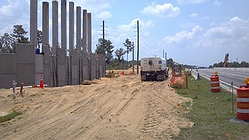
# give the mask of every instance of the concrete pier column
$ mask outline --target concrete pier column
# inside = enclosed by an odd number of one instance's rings
[[[76,8],[76,48],[77,52],[80,52],[81,48],[81,8],[82,7],[78,6]]]
[[[81,83],[83,79],[82,76],[83,75],[82,72],[82,60],[81,55],[82,57],[81,48],[81,44],[82,46],[81,39],[81,8],[82,7],[78,6],[76,8],[76,48],[78,60],[78,66],[77,64],[78,71],[79,83]]]
[[[85,8],[83,11],[83,52],[86,52],[86,48],[87,44],[86,46],[87,38],[87,11]]]
[[[37,0],[30,0],[30,44],[34,45],[36,49],[37,43]]]
[[[92,28],[91,25],[92,27],[91,23],[92,25],[91,20],[91,13],[87,13],[87,17],[88,25],[87,23],[88,27],[88,53],[91,54],[92,52],[92,30],[91,32]]]
[[[52,1],[52,41],[53,53],[56,54],[57,54],[56,51],[57,46],[58,48],[58,1]]]
[[[43,2],[42,9],[42,52],[44,53],[43,58],[43,80],[44,84],[46,84],[50,86],[52,85],[51,80],[51,68],[52,64],[50,63],[51,61],[50,51],[49,40],[49,2]]]
[[[67,32],[66,27],[67,23],[66,8],[66,0],[61,0],[61,47],[64,49],[68,48],[67,47]]]
[[[49,3],[47,2],[43,2],[42,9],[43,9],[42,12],[42,45],[48,45],[49,43]],[[42,51],[44,52],[44,48]]]
[[[52,47],[53,53],[52,62],[54,63],[51,65],[55,67],[52,67],[52,72],[53,86],[58,86],[58,68],[57,59],[58,53],[57,55],[58,43],[58,1],[52,1]]]
[[[68,62],[69,66],[68,67],[69,71],[68,80],[69,78],[69,83],[70,85],[73,84],[72,73],[73,73],[73,69],[72,64],[73,66],[72,58],[74,46],[74,2],[69,2],[69,64]]]
[[[73,51],[74,47],[74,2],[69,2],[69,48],[70,52]]]
[[[92,40],[91,25],[91,13],[87,13],[87,21],[88,29],[87,28],[88,35],[88,44],[87,42],[88,46],[88,50],[87,48],[88,52],[88,56],[89,60],[88,62],[89,74],[89,78],[91,81],[93,77],[92,76],[93,71],[92,70],[92,59],[93,61],[92,56],[91,46],[92,44]]]

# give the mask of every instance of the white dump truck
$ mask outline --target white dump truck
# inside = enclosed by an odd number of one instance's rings
[[[163,81],[164,79],[168,77],[168,70],[167,66],[166,61],[164,58],[156,57],[149,57],[147,58],[142,58],[140,64],[141,62],[141,69],[140,73],[141,75],[141,79],[142,81],[151,80],[159,80]]]

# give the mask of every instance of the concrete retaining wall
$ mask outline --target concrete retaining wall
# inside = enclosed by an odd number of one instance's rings
[[[0,88],[8,88],[12,87],[12,81],[15,80],[16,80],[16,54],[1,54],[0,57]]]
[[[31,85],[35,84],[35,54],[34,45],[21,44],[16,46],[16,79],[18,83],[24,82],[23,83],[26,85]]]

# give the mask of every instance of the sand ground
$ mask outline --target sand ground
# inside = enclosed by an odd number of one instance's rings
[[[182,128],[192,127],[193,122],[183,117],[183,113],[186,113],[186,109],[179,107],[178,104],[191,101],[191,99],[182,97],[176,94],[174,90],[168,86],[170,79],[160,82],[151,81],[141,82],[139,75],[122,75],[115,78],[102,78],[98,80],[94,80],[91,85],[82,85],[59,87],[52,88],[46,87],[44,89],[34,88],[25,88],[23,98],[18,94],[16,99],[13,101],[13,94],[11,89],[0,89],[0,110],[1,114],[8,113],[15,111],[22,112],[23,114],[8,122],[0,123],[0,139],[7,140],[73,140],[95,140],[99,139],[110,140],[134,140],[139,139],[143,140],[156,139],[171,139],[172,136],[178,134]]]

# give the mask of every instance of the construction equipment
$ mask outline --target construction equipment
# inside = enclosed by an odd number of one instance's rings
[[[165,80],[166,77],[168,77],[168,70],[167,66],[166,61],[164,58],[156,57],[149,57],[147,58],[142,58],[141,61],[141,70],[140,75],[141,73],[141,79],[142,81],[151,80],[161,80],[161,81]]]
[[[228,67],[227,63],[229,59],[228,60],[229,56],[229,54],[228,52],[225,56],[224,63],[223,62],[224,66],[224,67]]]

